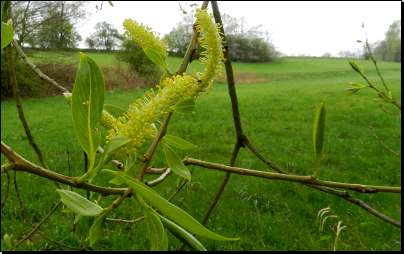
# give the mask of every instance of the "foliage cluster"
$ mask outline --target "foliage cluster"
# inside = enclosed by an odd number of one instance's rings
[[[129,64],[130,69],[135,72],[142,76],[147,80],[152,80],[156,78],[161,72],[158,66],[155,65],[146,55],[140,46],[135,42],[127,38],[125,38],[122,43],[122,49],[116,52],[115,55],[117,60]]]
[[[121,40],[123,39],[116,28],[111,24],[108,23],[104,21],[105,22],[99,22],[94,26],[95,31],[90,36],[86,38],[85,42],[90,49],[94,49],[94,48],[108,51],[112,50],[117,46],[118,46]]]
[[[401,20],[396,20],[390,25],[388,30],[385,34],[385,39],[372,44],[371,47],[376,59],[383,61],[401,62]],[[369,54],[365,54],[365,59],[370,59]]]
[[[77,1],[73,2],[69,1],[14,1],[8,11],[8,15],[13,21],[13,26],[16,32],[16,40],[20,46],[27,42],[31,47],[50,48],[61,49],[77,47],[81,37],[74,25],[87,16],[86,7],[86,2],[82,1]]]

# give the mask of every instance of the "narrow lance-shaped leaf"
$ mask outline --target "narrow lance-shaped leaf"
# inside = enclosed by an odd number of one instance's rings
[[[14,34],[13,28],[9,25],[1,24],[1,49],[5,48],[6,46],[10,44],[13,38]]]
[[[169,218],[183,228],[195,234],[215,240],[222,241],[234,241],[240,238],[229,238],[221,236],[211,231],[206,228],[187,213],[183,210],[169,202],[163,198],[156,192],[149,187],[141,183],[136,179],[125,174],[126,173],[104,169],[103,171],[111,173],[120,176],[128,186],[132,188],[134,191],[140,195],[148,202],[163,213]]]
[[[195,105],[194,99],[190,98],[189,98],[175,104],[175,105],[171,107],[173,111],[182,114],[188,114],[190,115],[194,113]]]
[[[133,140],[123,135],[118,135],[111,139],[106,146],[106,148],[103,154],[104,159],[103,161],[104,165],[110,162],[114,154],[123,146],[127,144]]]
[[[322,152],[324,140],[325,128],[325,119],[326,115],[325,106],[325,101],[323,101],[317,111],[315,115],[315,117],[313,125],[313,145],[314,151],[316,158],[316,170],[315,174],[316,174],[321,162]]]
[[[198,146],[196,146],[185,140],[178,137],[171,135],[167,134],[163,137],[163,141],[170,145],[180,149],[185,150],[196,148]]]
[[[171,232],[174,236],[182,242],[187,245],[191,248],[196,251],[207,251],[205,247],[193,236],[182,228],[169,220],[158,214],[157,214],[159,217],[165,228]]]
[[[103,109],[105,110],[115,118],[117,119],[118,118],[124,116],[124,115],[126,112],[126,110],[120,107],[114,105],[108,104],[104,104]]]
[[[158,52],[153,49],[149,48],[145,48],[143,49],[148,58],[152,61],[157,65],[165,69],[166,72],[171,76],[173,76],[173,73],[169,70],[166,62],[163,58]]]
[[[189,171],[182,161],[178,156],[172,149],[172,148],[163,141],[163,143],[162,143],[167,163],[171,170],[176,174],[181,176],[185,178],[189,181],[191,181],[191,175]]]
[[[71,210],[82,216],[95,216],[99,214],[103,211],[103,208],[98,205],[97,205],[78,194],[74,192],[67,190],[63,190],[57,189],[57,191],[61,197],[62,202]]]
[[[349,61],[349,63],[354,70],[360,74],[362,74],[359,68],[356,64],[357,63],[352,62],[354,61]]]
[[[148,234],[150,241],[151,244],[150,251],[167,251],[168,247],[168,239],[162,223],[159,218],[159,217],[155,211],[149,206],[145,203],[142,197],[138,194],[136,194],[136,197],[143,209],[145,219],[146,219],[148,230]]]
[[[99,238],[102,236],[103,228],[106,217],[108,213],[104,213],[96,218],[93,223],[93,224],[90,229],[89,234],[90,244],[93,245],[97,240]]]
[[[71,104],[73,125],[78,139],[83,149],[87,153],[90,163],[89,170],[91,170],[95,161],[95,154],[100,143],[101,138],[101,134],[99,130],[100,124],[100,120],[103,108],[104,98],[104,89],[105,91],[104,79],[101,71],[97,64],[94,60],[80,52],[80,63],[72,93],[72,102]]]

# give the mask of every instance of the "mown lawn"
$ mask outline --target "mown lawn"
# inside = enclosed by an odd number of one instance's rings
[[[401,117],[384,113],[373,99],[378,97],[373,90],[365,89],[350,97],[343,97],[350,82],[366,84],[351,68],[346,59],[308,58],[282,58],[273,63],[259,64],[233,63],[236,79],[250,81],[236,85],[244,132],[254,146],[273,163],[293,174],[306,175],[312,174],[314,159],[312,144],[312,125],[315,112],[324,99],[327,112],[323,165],[320,170],[320,179],[334,181],[374,185],[401,186],[401,158],[395,157],[378,143],[370,131],[370,126],[380,139],[393,150],[401,154]],[[233,175],[206,225],[210,230],[225,236],[242,238],[234,242],[216,242],[202,237],[198,238],[208,250],[333,250],[335,237],[332,227],[341,219],[346,227],[339,236],[337,250],[401,250],[401,230],[384,222],[356,206],[332,195],[321,192],[299,184],[238,175]],[[174,114],[167,133],[181,137],[199,147],[188,151],[177,151],[181,158],[186,156],[216,163],[228,164],[236,141],[229,95],[226,84],[220,81],[208,95],[202,95],[196,102],[195,114],[191,116]],[[51,169],[59,173],[74,176],[83,174],[83,155],[72,128],[70,107],[63,98],[23,100],[22,105],[36,141],[43,151],[46,162]],[[200,221],[215,194],[224,176],[222,172],[195,167],[191,182],[171,201]],[[32,222],[39,222],[59,199],[52,182],[33,175],[18,172],[17,179],[25,211]],[[133,225],[108,222],[103,236],[93,247],[97,250],[148,250],[149,244],[146,235],[146,225],[144,221]],[[37,157],[29,145],[12,101],[1,103],[1,129],[2,141],[29,160],[39,164]],[[1,234],[12,234],[18,240],[31,229],[20,214],[15,192],[11,184],[10,195],[1,214]],[[360,199],[380,212],[401,222],[401,195],[387,193],[367,194],[349,192],[352,196]],[[42,232],[63,243],[78,246],[60,209],[41,228]],[[401,64],[380,62],[379,67],[384,78],[396,99],[401,103]],[[126,107],[140,97],[147,89],[106,92],[105,103]],[[244,147],[235,163],[237,167],[274,172]],[[110,215],[115,218],[135,219],[143,215],[134,199],[128,199]],[[163,183],[153,188],[167,199],[175,190],[177,177],[173,174]],[[317,212],[329,205],[340,219],[328,218],[321,233],[316,222]],[[381,82],[370,61],[355,60],[359,67],[364,67],[369,79],[382,89]],[[91,219],[86,218],[79,221],[76,226],[76,233],[83,240],[87,237]],[[93,57],[100,65],[113,64],[113,56],[94,53]],[[157,167],[165,166],[164,154],[160,146],[151,163]],[[54,244],[45,243],[37,234],[33,239],[35,249],[51,248]],[[109,175],[101,175],[92,183],[108,185]],[[180,63],[180,58],[168,58],[168,63],[172,70]],[[178,246],[178,241],[169,234],[169,249]],[[101,199],[101,206],[108,207],[114,198],[109,197]],[[2,201],[7,183],[7,177],[2,173]],[[203,68],[196,63],[191,63],[188,73],[193,68]],[[387,105],[388,111],[399,112],[393,106]],[[1,161],[3,165],[6,161],[2,154]],[[148,181],[156,176],[147,176]],[[2,242],[1,249],[6,250]]]

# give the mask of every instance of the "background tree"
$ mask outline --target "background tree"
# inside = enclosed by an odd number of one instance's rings
[[[396,20],[390,25],[388,30],[385,34],[386,36],[384,40],[377,42],[372,45],[374,47],[373,51],[376,58],[382,61],[401,62],[401,20]]]
[[[83,1],[17,1],[13,1],[9,14],[13,21],[13,26],[16,32],[16,40],[18,44],[28,43],[34,47],[38,46],[59,48],[74,47],[81,38],[75,29],[76,24],[87,17],[87,13],[86,8],[87,2]],[[50,42],[45,42],[48,38]]]
[[[118,51],[115,55],[117,60],[124,62],[129,64],[131,70],[142,76],[146,79],[152,79],[158,77],[158,73],[159,69],[146,55],[140,46],[136,43],[130,39],[125,36],[122,45],[122,49]]]
[[[185,54],[191,38],[193,33],[193,25],[195,21],[194,15],[196,11],[192,10],[192,11],[184,15],[183,16],[182,21],[178,22],[176,27],[171,30],[170,33],[164,36],[169,46],[169,54],[173,56],[179,56],[183,57]]]
[[[230,59],[235,62],[239,61],[244,62],[270,62],[276,59],[279,55],[271,41],[269,32],[261,25],[255,26],[247,29],[247,22],[246,17],[236,18],[224,13],[223,18],[224,29],[226,33],[226,37],[227,45],[231,48],[230,53]],[[188,12],[183,18],[171,32],[165,36],[170,49],[170,55],[184,56],[193,32],[194,12]],[[198,48],[198,52],[201,52],[202,48]]]
[[[104,49],[108,51],[113,50],[115,46],[117,46],[119,43],[123,38],[119,33],[117,29],[115,29],[113,25],[108,23],[104,21],[105,22],[99,22],[95,25],[94,29],[97,30],[89,36],[86,40],[86,44],[91,48]]]

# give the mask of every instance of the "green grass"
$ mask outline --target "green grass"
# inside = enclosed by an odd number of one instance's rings
[[[263,77],[265,81],[254,83],[241,83],[236,86],[244,131],[254,146],[265,156],[275,164],[294,174],[307,175],[313,172],[314,157],[312,145],[312,126],[314,115],[322,100],[326,100],[327,113],[323,164],[318,178],[325,180],[376,185],[401,186],[401,159],[392,155],[373,138],[369,126],[393,150],[401,153],[401,118],[386,114],[371,100],[378,97],[369,89],[365,89],[348,98],[343,98],[350,81],[366,84],[351,68],[346,59],[306,58],[282,58],[271,64],[253,64],[233,63],[235,73],[248,73]],[[349,250],[401,250],[401,230],[376,218],[358,207],[339,198],[296,183],[276,181],[233,174],[223,194],[206,225],[212,231],[228,237],[240,237],[241,241],[229,242],[217,242],[204,238],[199,238],[208,250],[332,250],[335,238],[331,228],[338,220],[328,219],[323,232],[319,232],[316,218],[319,210],[328,206],[343,220],[350,231],[342,231],[339,237]],[[228,165],[236,139],[230,101],[226,83],[217,83],[208,95],[202,95],[196,102],[195,114],[191,116],[174,114],[167,133],[182,137],[199,147],[189,151],[177,151],[181,158],[185,156]],[[46,162],[51,169],[59,173],[68,175],[67,148],[69,152],[71,176],[80,176],[83,172],[83,155],[72,128],[70,107],[63,98],[23,100],[22,105],[36,141],[43,151]],[[191,182],[171,201],[185,210],[198,220],[202,218],[224,176],[223,172],[195,167]],[[39,222],[58,200],[54,184],[50,181],[37,176],[19,172],[16,177],[26,213],[35,222]],[[149,245],[144,222],[133,225],[107,223],[108,232],[93,247],[98,250],[147,250]],[[2,141],[29,160],[39,164],[37,157],[28,143],[12,100],[1,103],[1,129]],[[13,234],[18,239],[30,230],[20,214],[18,202],[13,189],[1,215],[1,234]],[[401,198],[398,194],[380,193],[370,195],[350,192],[352,196],[360,199],[382,213],[401,222]],[[77,246],[67,223],[59,210],[40,228],[44,233],[59,241]],[[378,67],[397,100],[401,102],[401,64],[380,62]],[[138,91],[124,91],[106,92],[105,101],[125,108],[147,90],[142,89]],[[272,171],[244,147],[237,158],[236,166],[257,170]],[[111,216],[115,218],[134,219],[142,216],[137,203],[129,198]],[[175,191],[176,175],[171,175],[165,182],[153,188],[167,199]],[[354,60],[360,67],[364,66],[369,79],[381,88],[381,82],[369,61]],[[86,218],[77,224],[76,231],[83,241],[88,235],[88,230],[91,220]],[[162,148],[158,147],[152,164],[158,167],[165,166]],[[45,242],[38,236],[33,236],[35,249],[45,248]],[[108,175],[101,175],[93,182],[107,185]],[[177,58],[168,58],[168,63],[172,70],[181,60]],[[169,248],[177,247],[178,241],[169,234]],[[101,206],[108,207],[114,198],[108,197],[102,199]],[[1,192],[4,200],[6,177],[3,173]],[[1,156],[2,165],[7,161]],[[397,112],[392,106],[389,110]],[[155,178],[147,175],[148,180]],[[99,56],[106,59],[110,56]],[[190,67],[199,66],[193,63]]]

